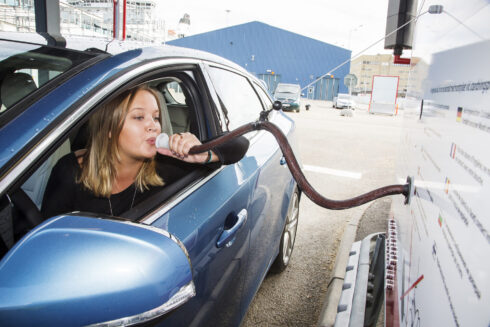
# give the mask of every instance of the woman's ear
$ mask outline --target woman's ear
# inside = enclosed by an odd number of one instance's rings
[[[112,135],[110,131],[108,136],[110,140]]]

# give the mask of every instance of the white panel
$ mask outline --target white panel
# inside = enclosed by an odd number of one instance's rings
[[[398,177],[404,180],[408,174],[415,177],[416,193],[408,207],[395,198],[393,208],[398,227],[398,267],[397,271],[400,326],[488,326],[490,321],[490,215],[490,94],[489,35],[490,10],[487,1],[468,0],[464,1],[425,1],[423,11],[433,4],[442,4],[445,12],[438,15],[425,14],[418,20],[415,38],[409,89],[403,112],[404,118],[404,130],[400,155]]]

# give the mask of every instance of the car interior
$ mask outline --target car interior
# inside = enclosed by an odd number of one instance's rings
[[[55,149],[51,153],[47,159],[36,167],[29,176],[24,176],[19,183],[0,199],[0,259],[23,235],[44,221],[41,215],[41,206],[44,194],[51,171],[59,159],[70,152],[85,148],[88,138],[87,117],[70,131],[64,141]],[[157,92],[161,109],[162,131],[170,135],[175,133],[190,132],[194,134],[201,140],[205,138],[197,118],[195,97],[190,91],[191,86],[176,75],[156,79],[146,83]],[[192,182],[204,177],[214,169],[207,166],[192,165],[186,175],[177,176],[175,181],[164,186],[162,190],[132,208],[123,215],[122,219],[136,221],[160,206],[167,200],[177,196],[179,192]],[[30,87],[29,74],[22,73],[11,79]],[[157,166],[164,157],[158,153],[156,158]],[[191,165],[180,161],[175,159],[175,165]],[[2,103],[8,104],[10,100],[2,97]]]
[[[15,72],[6,74],[3,79],[0,88],[0,94],[1,102],[5,109],[10,107],[24,97],[37,89],[37,85],[31,75],[26,73],[20,72]]]
[[[63,49],[55,48],[48,49],[28,44],[20,44],[12,45],[12,43],[4,44],[4,40],[0,40],[0,46],[4,47],[4,57],[0,61],[0,117],[7,115],[16,104],[30,95],[36,93],[42,86],[52,84],[54,80],[73,75],[77,73],[77,68],[92,60],[97,54],[85,52],[74,52]]]

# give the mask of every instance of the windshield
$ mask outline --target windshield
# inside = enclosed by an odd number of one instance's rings
[[[39,45],[0,40],[0,117],[2,117],[17,103],[45,85],[45,84],[77,66],[96,56],[98,54],[87,53],[57,48],[52,48]],[[18,108],[18,113],[25,108]]]
[[[292,93],[294,94],[299,93],[300,88],[299,85],[291,85],[279,84],[276,89],[275,93]]]
[[[338,94],[338,98],[341,99],[350,99],[350,96],[347,94]]]

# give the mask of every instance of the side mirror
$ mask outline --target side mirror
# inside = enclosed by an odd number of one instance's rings
[[[143,322],[161,316],[186,302],[195,295],[195,290],[189,258],[183,244],[166,231],[141,224],[80,216],[60,216],[51,219],[35,228],[14,246],[0,262],[0,320],[3,326],[26,326],[39,325],[48,326],[89,325],[130,325]]]
[[[277,101],[274,101],[273,105],[273,109],[276,110],[280,110],[282,109],[282,105],[281,101],[275,100]]]

